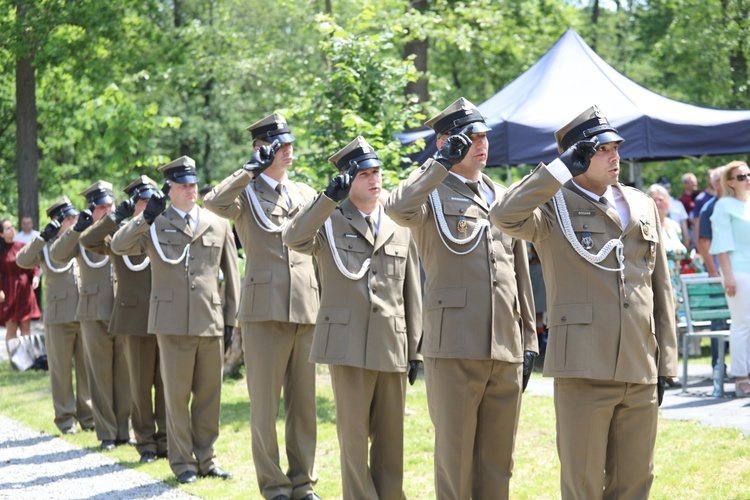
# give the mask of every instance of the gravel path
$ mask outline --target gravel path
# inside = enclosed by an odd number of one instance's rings
[[[196,498],[142,473],[118,465],[105,455],[76,447],[59,438],[35,431],[4,416],[0,416],[0,499],[95,499],[99,500],[152,498],[165,499],[192,499]]]

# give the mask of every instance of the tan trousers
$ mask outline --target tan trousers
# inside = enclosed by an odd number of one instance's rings
[[[347,366],[329,365],[336,407],[337,432],[340,446],[340,458],[343,493],[343,498],[355,500],[362,499],[399,500],[406,498],[403,488],[403,437],[406,384],[406,373],[374,371]]]
[[[267,499],[283,494],[295,499],[313,493],[316,435],[315,364],[309,361],[314,325],[307,325],[270,321],[266,322],[242,322],[241,327],[247,377],[247,384],[251,407],[252,451],[260,492]],[[286,453],[289,465],[287,474],[281,469],[276,427],[276,423],[282,390],[284,400]]]
[[[47,352],[53,404],[55,414],[54,423],[61,430],[74,426],[77,420],[82,429],[89,430],[94,429],[94,422],[91,404],[91,398],[84,354],[83,340],[79,323],[75,322],[45,325],[45,343]],[[75,391],[73,385],[73,369],[75,365]]]
[[[620,382],[571,378],[556,378],[554,396],[557,425],[557,445],[561,468],[561,491],[563,500],[600,498],[623,500],[648,498],[653,479],[653,458],[656,435],[658,412],[656,385],[634,384]]]
[[[223,354],[223,343],[221,337],[208,337],[181,335],[165,335],[157,334],[160,360],[160,367],[164,388],[166,411],[168,454],[171,469],[177,477],[182,473],[190,470],[199,474],[206,474],[215,467],[219,466],[215,456],[214,446],[219,434]]]
[[[97,437],[100,441],[107,440],[125,441],[129,439],[129,420],[131,403],[128,371],[124,353],[122,337],[108,333],[108,321],[81,321],[81,325],[88,377],[92,400],[92,406]]]
[[[435,486],[437,499],[465,500],[469,498],[495,500],[509,498],[509,482],[512,474],[514,445],[521,399],[522,364],[488,360],[473,360],[434,358],[425,358],[425,378],[430,415],[435,429]]]
[[[164,390],[159,365],[159,354],[157,340],[154,335],[143,336],[129,335],[123,335],[125,354],[130,376],[131,397],[132,401],[131,414],[131,421],[136,441],[136,449],[141,454],[148,451],[158,455],[167,454],[166,419],[166,411],[164,399]]]

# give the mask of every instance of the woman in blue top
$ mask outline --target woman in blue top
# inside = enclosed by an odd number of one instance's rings
[[[750,397],[750,202],[750,169],[745,162],[735,161],[727,165],[721,176],[723,195],[716,203],[711,220],[713,235],[710,252],[717,255],[719,261],[732,322],[730,332],[731,371],[735,378],[737,397]]]

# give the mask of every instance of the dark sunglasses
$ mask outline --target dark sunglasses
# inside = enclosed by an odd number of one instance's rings
[[[737,174],[736,176],[729,178],[731,180],[746,181],[750,175],[750,174],[743,173],[741,174]]]

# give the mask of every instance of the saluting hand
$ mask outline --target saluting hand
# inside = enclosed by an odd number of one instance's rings
[[[161,191],[156,191],[149,200],[143,212],[143,217],[150,226],[156,218],[163,213],[166,208],[167,196],[171,186],[166,181]]]
[[[92,210],[86,209],[79,213],[78,219],[73,229],[76,232],[82,232],[93,224],[93,219]]]
[[[346,197],[351,187],[351,184],[356,176],[358,171],[358,168],[356,164],[351,165],[348,170],[332,178],[328,186],[324,192],[325,195],[334,201],[340,201]]]
[[[135,202],[132,197],[121,202],[117,207],[114,213],[114,219],[117,224],[120,224],[121,221],[132,216],[135,211]]]
[[[261,146],[253,152],[251,159],[242,168],[251,173],[256,177],[271,165],[275,158],[275,154],[281,146],[281,144],[277,139],[269,146]]]
[[[460,132],[454,135],[448,137],[440,148],[435,154],[433,158],[440,163],[449,171],[455,165],[463,161],[472,145],[472,141],[470,137],[473,132],[473,124],[470,124]]]
[[[589,167],[591,159],[596,153],[599,143],[597,136],[592,138],[579,141],[571,146],[558,157],[563,162],[570,172],[573,177],[580,175],[586,172]]]
[[[45,241],[50,241],[53,237],[57,235],[61,226],[60,222],[54,219],[45,226],[44,230],[40,233],[40,237]]]

